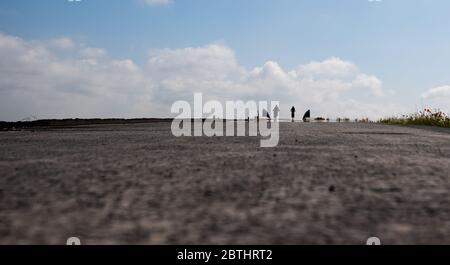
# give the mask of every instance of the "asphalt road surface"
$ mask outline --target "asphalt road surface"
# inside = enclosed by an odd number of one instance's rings
[[[252,137],[172,137],[169,122],[155,122],[146,124],[99,125],[0,132],[0,244],[65,244],[67,237],[78,236],[84,244],[364,244],[369,237],[378,236],[384,244],[450,244],[450,131],[445,129],[400,127],[376,124],[334,123],[281,123],[281,138],[278,148],[259,148],[260,139]]]

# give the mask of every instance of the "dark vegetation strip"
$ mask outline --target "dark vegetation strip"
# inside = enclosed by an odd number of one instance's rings
[[[141,123],[164,122],[171,121],[171,119],[151,119],[144,118],[140,119],[51,119],[31,121],[7,122],[0,122],[0,130],[11,130],[31,128],[44,127],[59,127],[76,126],[91,125],[95,125],[108,124],[106,125],[115,124],[137,124]]]

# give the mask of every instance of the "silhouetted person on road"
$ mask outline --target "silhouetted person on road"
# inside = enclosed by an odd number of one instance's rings
[[[279,114],[280,110],[278,106],[277,104],[273,110],[275,122],[276,120],[277,122]]]
[[[291,109],[291,114],[292,122],[294,122],[296,109],[295,109],[294,105]]]

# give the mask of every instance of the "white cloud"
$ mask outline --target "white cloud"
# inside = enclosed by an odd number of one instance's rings
[[[107,53],[106,50],[98,48],[94,48],[88,47],[89,48],[85,48],[80,51],[80,55],[86,58],[90,58],[92,59],[105,57]]]
[[[357,68],[353,63],[345,61],[335,57],[333,57],[320,62],[311,62],[302,66],[298,67],[297,71],[300,75],[309,76],[316,76],[323,75],[341,77],[347,77],[353,75],[358,72]]]
[[[423,103],[425,107],[429,107],[433,109],[437,108],[442,110],[446,112],[450,112],[450,85],[445,85],[447,86],[442,86],[429,89],[421,95],[423,100]]]
[[[384,95],[384,91],[382,87],[382,81],[375,76],[371,75],[363,74],[358,74],[352,83],[352,86],[358,88],[365,88],[370,89],[375,96],[382,96]]]
[[[422,98],[427,99],[438,99],[442,98],[450,100],[450,86],[442,86],[440,87],[432,88],[422,94]]]
[[[384,102],[377,104],[373,97],[383,95],[382,82],[375,76],[361,72],[353,63],[334,57],[322,61],[308,63],[290,71],[284,70],[277,62],[269,61],[261,66],[249,70],[240,65],[233,50],[223,44],[214,44],[192,48],[151,50],[147,64],[138,65],[129,59],[116,60],[109,57],[104,49],[86,47],[81,44],[74,44],[72,49],[66,50],[68,56],[47,42],[27,41],[16,37],[0,34],[0,116],[0,120],[17,120],[32,115],[42,118],[87,117],[170,117],[170,107],[175,100],[190,100],[194,92],[203,92],[205,99],[228,100],[277,100],[281,102],[284,116],[289,115],[288,109],[295,104],[299,110],[312,108],[315,115],[331,117],[377,117],[392,113],[395,108]]]
[[[174,1],[172,0],[142,0],[142,2],[150,6],[158,6],[171,4]]]
[[[75,47],[75,44],[73,40],[65,37],[66,38],[61,38],[50,40],[49,43],[51,46],[62,49],[70,49]]]
[[[134,116],[139,114],[135,109],[136,96],[151,97],[142,72],[131,60],[113,60],[107,58],[101,61],[94,59],[86,59],[82,57],[66,56],[59,56],[47,42],[28,42],[18,38],[4,35],[0,35],[0,94],[0,120],[16,120],[32,114],[41,118],[88,117]]]

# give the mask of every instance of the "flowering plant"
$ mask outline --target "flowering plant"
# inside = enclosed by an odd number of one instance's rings
[[[399,117],[393,117],[381,119],[379,122],[388,124],[409,125],[424,125],[444,127],[450,128],[450,118],[445,112],[438,110],[433,110],[430,108],[425,108],[425,109],[414,114],[410,115],[403,115]]]

